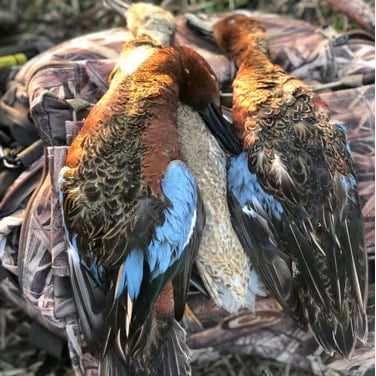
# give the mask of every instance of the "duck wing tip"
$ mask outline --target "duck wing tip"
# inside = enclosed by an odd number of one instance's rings
[[[212,134],[217,140],[221,146],[223,150],[231,155],[239,155],[242,151],[242,145],[239,139],[235,134],[232,128],[232,124],[228,121],[226,119],[221,112],[220,108],[214,103],[209,103],[208,108],[208,113],[200,112],[202,118]]]

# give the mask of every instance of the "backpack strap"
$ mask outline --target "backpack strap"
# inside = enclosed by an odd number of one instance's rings
[[[2,132],[8,134],[12,140],[18,145],[27,146],[39,138],[35,128],[28,115],[29,111],[29,106],[23,95],[24,95],[24,86],[18,82],[14,81],[10,85],[7,91],[1,99],[0,102],[0,117],[1,123],[0,128]]]
[[[5,268],[0,264],[0,282],[3,281],[3,280],[9,278],[7,279],[13,280],[14,278],[14,276]]]
[[[88,113],[93,106],[93,103],[91,103],[83,99],[78,97],[74,97],[74,98],[65,99],[66,102],[72,107],[73,111],[72,121],[76,121],[77,119],[77,115],[78,113],[82,113],[82,111],[87,111]]]
[[[30,145],[18,153],[4,153],[4,149],[0,146],[0,158],[5,168],[10,169],[18,169],[22,168],[25,169],[29,167],[33,163],[43,155],[43,151],[44,147],[42,140],[41,139],[35,141]]]
[[[50,355],[57,359],[62,359],[66,352],[67,346],[67,341],[63,338],[52,332],[35,320],[33,320],[31,324],[31,329],[29,335],[29,341],[38,348],[43,350]]]
[[[0,175],[2,182],[6,182],[10,183],[0,188],[0,218],[4,217],[10,214],[20,207],[21,203],[32,193],[38,184],[41,178],[43,169],[43,160],[41,157],[43,154],[43,144],[41,148],[40,140],[34,145],[33,143],[24,153],[14,160],[19,161],[19,169],[9,168],[1,172]],[[22,174],[20,172],[26,169]]]

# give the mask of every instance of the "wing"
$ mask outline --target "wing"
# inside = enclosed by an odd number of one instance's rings
[[[184,310],[192,263],[197,251],[204,223],[204,210],[197,186],[188,168],[180,161],[173,161],[168,166],[160,185],[168,203],[163,210],[163,223],[155,223],[153,236],[145,249],[137,248],[131,249],[124,262],[119,268],[114,286],[114,302],[112,310],[112,329],[119,344],[118,353],[124,352],[124,344],[131,340],[130,347],[133,354],[143,350],[145,346],[147,331],[144,326],[149,324],[150,315],[180,318]],[[173,287],[173,291],[168,291],[171,280]]]
[[[317,340],[328,353],[335,351],[346,357],[350,355],[358,338],[364,342],[367,334],[367,325],[365,308],[365,302],[367,291],[367,265],[364,244],[363,224],[357,198],[356,180],[354,175],[345,176],[336,171],[333,177],[333,188],[329,191],[324,203],[318,204],[316,214],[310,218],[304,218],[299,221],[295,218],[289,218],[288,242],[296,260],[299,276],[304,287],[304,299],[309,322]]]
[[[181,262],[182,266],[173,278],[174,297],[175,305],[175,319],[179,321],[183,318],[186,303],[189,285],[190,285],[192,268],[199,248],[200,242],[205,224],[205,214],[204,205],[200,194],[197,194],[197,200],[196,213],[198,213],[194,230],[187,245],[183,253],[183,257]]]
[[[208,105],[208,113],[199,112],[202,118],[214,136],[220,144],[224,151],[225,151],[231,155],[235,155],[239,154],[242,150],[241,142],[233,132],[231,123],[227,121],[219,109],[213,102]]]
[[[324,333],[323,338],[316,336],[324,348],[333,349],[346,357],[350,355],[354,347],[357,338],[364,342],[367,336],[367,325],[366,308],[368,271],[367,255],[365,247],[364,227],[358,193],[358,187],[352,155],[346,133],[346,129],[342,123],[332,123],[333,135],[327,144],[332,146],[329,151],[325,150],[325,156],[328,168],[331,173],[331,182],[329,190],[322,205],[318,207],[313,223],[317,225],[309,230],[309,238],[325,263],[322,269],[321,277],[326,286],[325,292],[330,301],[326,307],[330,307],[331,316],[322,308],[316,312],[308,311],[312,325],[321,325],[323,330],[314,330],[319,333]],[[328,323],[330,318],[334,322],[335,331]]]
[[[306,174],[309,178],[309,183],[291,177],[299,176],[283,165],[283,154],[279,162],[279,168],[261,176],[250,173],[248,156],[244,154],[231,160],[229,170],[229,199],[238,233],[241,240],[256,268],[268,288],[286,310],[291,313],[297,322],[303,322],[305,314],[317,340],[328,353],[335,351],[345,356],[351,353],[357,338],[364,340],[367,333],[365,306],[365,299],[367,292],[367,265],[364,247],[364,234],[357,190],[357,185],[348,145],[342,133],[342,128],[334,129],[331,150],[317,148],[315,158],[301,152],[302,159],[307,158],[309,167]],[[279,186],[273,180],[270,174],[280,174]],[[304,194],[299,193],[305,188]]]
[[[89,266],[79,256],[76,240],[76,233],[71,239],[69,234],[66,230],[66,236],[68,240],[68,250],[67,248],[70,278],[72,286],[74,298],[82,331],[90,350],[96,353],[100,353],[104,334],[105,302],[105,292],[103,284],[103,268],[96,266],[94,262]]]
[[[248,154],[244,152],[238,156],[230,158],[228,172],[228,198],[234,227],[244,248],[248,254],[256,270],[268,289],[288,313],[292,315],[300,326],[305,327],[306,323],[299,298],[294,274],[292,258],[288,254],[284,244],[278,236],[277,228],[283,228],[286,215],[284,208],[276,198],[264,191],[255,174],[250,173],[248,166]]]
[[[66,224],[63,201],[64,199],[62,191],[60,189],[60,202],[62,209],[62,215],[67,244],[68,264],[73,293],[81,328],[86,341],[91,351],[95,353],[100,353],[104,332],[105,303],[104,278],[104,269],[96,265],[94,261],[85,262],[80,256],[77,245],[77,234],[73,231],[69,231]],[[62,169],[59,180],[59,188],[64,181],[63,177],[65,169]]]

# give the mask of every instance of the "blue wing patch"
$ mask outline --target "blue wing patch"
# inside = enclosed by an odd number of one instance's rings
[[[341,173],[340,178],[341,182],[345,192],[349,192],[351,190],[355,190],[357,186],[357,183],[355,177],[351,174],[348,176],[342,175]]]
[[[162,226],[156,226],[154,235],[146,251],[146,255],[141,249],[134,249],[130,252],[120,270],[114,298],[118,299],[121,295],[126,285],[127,287],[129,296],[133,302],[139,295],[143,277],[143,265],[145,256],[153,279],[162,274],[180,258],[192,235],[196,220],[196,209],[198,197],[196,183],[189,170],[183,162],[179,161],[172,161],[168,166],[165,174],[161,182],[161,186],[164,194],[169,200],[171,204],[165,211],[165,220]]]
[[[244,213],[251,216],[256,215],[255,209],[259,215],[266,211],[267,217],[274,217],[279,221],[284,210],[282,206],[271,194],[268,194],[258,182],[256,174],[250,173],[248,166],[248,160],[247,153],[243,152],[237,156],[230,158],[228,172],[228,188],[233,194],[241,206]],[[253,208],[248,204],[252,203]]]
[[[155,235],[152,240],[147,251],[147,259],[153,278],[163,273],[180,258],[192,235],[196,220],[196,211],[198,196],[196,183],[191,173],[185,164],[180,161],[172,161],[168,166],[161,184],[165,196],[170,200],[171,204],[165,211],[165,221],[162,226],[156,228]]]
[[[127,285],[129,295],[132,301],[134,301],[139,296],[143,275],[144,252],[140,249],[133,249],[127,257],[125,263],[121,267],[119,271],[119,279],[116,286],[115,299],[118,299],[121,295],[124,289],[124,286]]]

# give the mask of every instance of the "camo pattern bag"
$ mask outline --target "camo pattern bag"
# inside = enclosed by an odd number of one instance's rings
[[[75,39],[55,47],[47,51],[25,65],[17,76],[13,89],[17,86],[18,94],[24,98],[26,91],[29,104],[29,114],[40,138],[45,146],[45,155],[19,177],[9,189],[1,204],[4,207],[16,197],[20,196],[20,188],[30,185],[30,180],[38,171],[39,184],[30,198],[30,192],[24,192],[24,201],[17,211],[9,214],[9,210],[0,212],[2,217],[0,221],[0,256],[2,266],[18,279],[18,287],[11,277],[5,278],[0,282],[0,290],[5,297],[17,303],[21,302],[26,312],[49,330],[67,340],[73,367],[76,373],[88,375],[97,373],[97,361],[86,349],[81,337],[69,280],[67,258],[57,188],[58,173],[64,164],[67,149],[72,140],[82,126],[82,121],[91,107],[107,89],[107,78],[119,53],[121,47],[128,34],[122,28]]]

